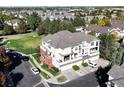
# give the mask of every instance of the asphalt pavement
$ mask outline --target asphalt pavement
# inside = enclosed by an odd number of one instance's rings
[[[97,87],[98,85],[97,79],[96,78],[94,72],[92,72],[86,75],[71,81],[61,85],[53,84],[49,83],[50,87]]]
[[[19,58],[20,55],[13,53],[15,54],[9,53],[11,54],[7,54],[10,55],[13,60],[13,64],[10,66],[9,71],[11,71],[10,74],[11,72],[11,77],[13,81],[15,87],[32,87],[38,83],[43,79],[38,75],[33,74],[30,69],[31,68],[31,64],[27,61],[24,61]],[[37,86],[43,87],[45,86],[41,83],[42,84],[40,84]]]

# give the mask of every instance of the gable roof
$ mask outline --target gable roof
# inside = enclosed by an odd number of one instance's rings
[[[123,87],[124,87],[124,64],[120,65],[122,66],[115,65],[112,67],[108,73],[108,75],[114,78],[112,81],[114,81],[118,86]]]
[[[111,20],[111,23],[113,28],[117,28],[124,29],[124,20]]]
[[[96,24],[92,24],[87,27],[85,27],[83,28],[89,31],[95,31],[99,33],[109,33],[108,30],[109,29],[111,28],[109,27],[102,27]]]
[[[87,35],[83,32],[78,32],[72,33],[66,30],[65,31],[61,31],[56,33],[52,35],[50,34],[43,38],[44,43],[45,42],[49,42],[51,46],[55,47],[56,48],[62,48],[62,49],[67,47],[74,46],[81,43],[83,41],[90,42],[94,40],[97,40],[97,38],[93,36],[89,35]]]

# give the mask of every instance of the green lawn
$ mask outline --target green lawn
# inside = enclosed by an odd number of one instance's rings
[[[38,47],[40,44],[41,40],[41,36],[38,36],[37,33],[33,32],[34,33],[28,33],[24,36],[23,36],[19,39],[13,39],[9,41],[11,42],[7,44],[6,47],[10,48],[15,49],[26,54],[37,53],[38,49]]]

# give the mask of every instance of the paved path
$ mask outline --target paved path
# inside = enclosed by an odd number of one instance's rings
[[[47,74],[51,77],[54,77],[52,74],[42,68],[41,66],[35,59],[32,55],[29,55],[31,59],[32,59],[34,63],[39,69]]]
[[[33,86],[38,86],[38,84],[40,83],[41,85],[41,81],[43,83],[45,87],[49,87],[49,86],[44,78],[41,74],[39,74],[42,79],[39,83],[37,84]],[[33,66],[34,66],[30,61],[28,62]]]

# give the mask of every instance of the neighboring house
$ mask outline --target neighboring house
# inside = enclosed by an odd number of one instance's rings
[[[41,16],[43,19],[44,20],[47,18],[49,18],[51,21],[61,19],[59,20],[63,20],[65,18],[70,19],[68,20],[73,19],[76,17],[71,13],[66,12],[64,11],[60,12],[56,12],[52,11],[54,12],[43,13]]]
[[[110,87],[124,87],[124,64],[120,65],[122,66],[116,65],[114,65],[110,70],[108,73],[109,77],[109,79],[107,83],[107,86]]]
[[[92,24],[85,27],[83,27],[84,31],[84,32],[88,33],[92,31],[96,31],[96,37],[100,35],[100,34],[107,33],[116,33],[117,36],[121,38],[124,36],[124,20],[111,20],[111,25],[113,26],[109,27],[102,27],[96,24]]]
[[[82,32],[78,32],[72,33],[68,31],[61,31],[52,35],[50,34],[43,38],[42,42],[40,46],[41,58],[41,62],[44,64],[48,64],[49,67],[55,66],[56,67],[63,71],[64,70],[71,68],[74,65],[81,65],[82,62],[95,61],[97,61],[99,58],[99,42],[100,42],[97,38],[90,35],[86,35],[86,34]]]
[[[19,19],[13,19],[11,20],[5,22],[5,23],[11,26],[13,26],[13,29],[17,29],[15,28],[18,27],[18,22],[19,24],[21,20]]]
[[[100,34],[109,33],[109,31],[110,27],[102,27],[96,24],[91,24],[91,25],[84,27],[83,28],[85,33],[88,33],[92,31],[96,31],[96,36],[97,38]]]
[[[89,22],[95,17],[99,18],[97,19],[102,19],[106,16],[102,15],[99,15],[95,16],[86,16],[84,17],[85,21],[89,21]]]
[[[118,36],[122,38],[124,35],[124,20],[111,20],[112,27],[111,28],[109,31],[109,32],[113,32],[117,33]]]

